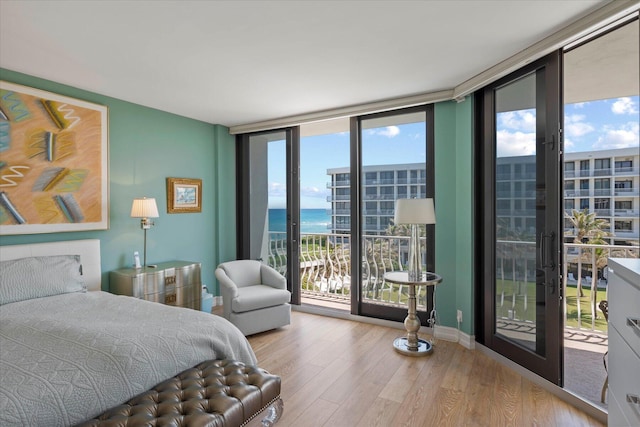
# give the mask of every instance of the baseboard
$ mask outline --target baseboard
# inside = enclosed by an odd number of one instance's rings
[[[471,335],[465,333],[461,331],[456,328],[437,325],[435,327],[435,338],[458,343],[464,347],[470,350],[475,349],[475,337]]]
[[[355,321],[393,328],[401,330],[405,330],[404,323],[399,322],[363,316],[352,315],[352,314],[343,310],[307,305],[292,305],[292,310],[313,314]],[[429,334],[433,334],[432,328],[421,326],[419,332]]]
[[[213,299],[213,305],[214,307],[218,306],[222,306],[223,304],[222,296],[214,296]]]

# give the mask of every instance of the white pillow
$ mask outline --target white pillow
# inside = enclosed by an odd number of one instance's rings
[[[74,292],[86,292],[86,286],[82,278],[82,268],[79,255],[60,255],[56,256],[43,256],[24,258],[0,262],[0,305],[24,300]]]

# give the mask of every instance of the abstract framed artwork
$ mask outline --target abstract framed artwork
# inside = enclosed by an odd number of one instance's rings
[[[202,202],[202,179],[177,178],[167,178],[167,213],[194,213],[201,212]]]
[[[0,235],[48,233],[108,229],[108,107],[36,89],[7,82],[0,80]]]

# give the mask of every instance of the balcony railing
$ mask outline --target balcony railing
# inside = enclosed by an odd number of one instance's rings
[[[606,299],[607,283],[606,263],[608,257],[636,258],[640,257],[640,246],[570,244],[563,244],[564,250],[564,257],[562,277],[562,290],[564,309],[564,324],[567,329],[607,332],[607,324],[597,306],[602,299]],[[536,320],[536,276],[535,265],[536,249],[535,242],[509,241],[496,241],[496,280],[497,284],[496,315],[498,320],[508,322],[514,321],[534,327]]]
[[[606,323],[598,308],[599,301],[606,297],[607,285],[606,261],[608,257],[640,258],[640,246],[600,245],[565,243],[562,282],[565,327],[571,329],[606,332]],[[301,235],[299,250],[300,256],[300,280],[304,296],[344,303],[347,307],[350,303],[351,269],[351,238],[349,234],[318,233]],[[536,242],[497,240],[496,245],[496,316],[499,321],[518,321],[535,325],[536,301]],[[404,270],[408,252],[409,236],[381,236],[365,235],[363,239],[362,268],[363,299],[371,303],[400,307],[406,307],[408,296],[408,287],[388,283],[382,278],[387,271]],[[286,234],[270,232],[270,247],[268,263],[282,274],[286,274]],[[417,286],[418,310],[426,310],[426,286]],[[581,289],[584,296],[579,296]]]
[[[615,208],[614,213],[616,217],[627,217],[636,218],[640,216],[640,212],[639,210],[627,209],[616,209]]]
[[[640,246],[602,245],[565,243],[564,247],[563,280],[563,300],[565,325],[567,325],[568,316],[575,317],[577,324],[574,328],[593,331],[606,331],[606,323],[597,308],[600,300],[606,299],[607,287],[607,259],[611,257],[626,258],[640,258]],[[583,313],[583,304],[579,303],[575,305],[575,312],[569,313],[567,305],[570,298],[566,288],[576,286],[575,299],[589,299],[589,309]],[[589,295],[579,296],[580,290],[589,288]]]
[[[302,295],[345,303],[346,307],[350,304],[351,268],[351,240],[350,235],[331,233],[301,234],[299,250],[300,258],[300,281],[302,288]],[[384,236],[364,235],[363,240],[362,267],[363,299],[368,302],[391,306],[406,307],[408,299],[408,286],[387,283],[383,278],[385,272],[403,270],[407,259],[409,236]],[[286,274],[286,235],[282,233],[269,232],[271,241],[268,263],[282,274]],[[426,310],[427,286],[416,286],[418,310]]]
[[[627,175],[634,176],[638,176],[640,173],[640,168],[638,167],[616,167],[615,170],[615,175],[618,176],[623,176]]]
[[[350,180],[337,180],[335,181],[326,183],[326,188],[341,187],[349,187],[350,185]]]

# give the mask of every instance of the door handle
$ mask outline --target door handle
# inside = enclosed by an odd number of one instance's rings
[[[552,254],[550,248],[547,252],[547,248],[545,244],[545,239],[549,239],[552,244],[555,237],[555,232],[551,231],[553,232],[547,234],[543,233],[540,233],[540,240],[539,253],[541,268],[549,268],[554,269],[555,265]],[[548,259],[549,263],[544,262]],[[551,246],[549,244],[549,249]]]

